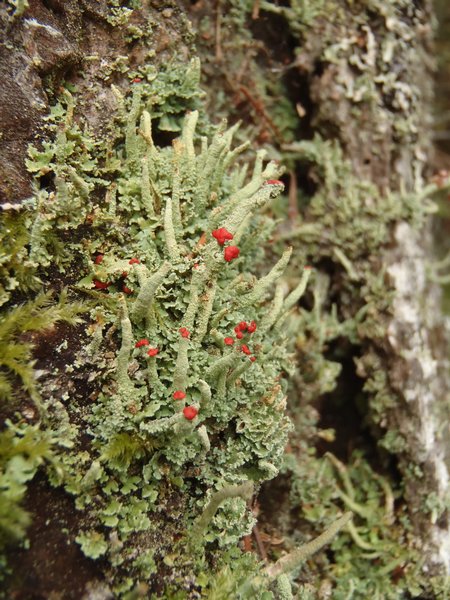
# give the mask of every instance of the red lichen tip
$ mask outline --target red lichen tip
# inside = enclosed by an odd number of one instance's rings
[[[122,291],[126,294],[132,294],[133,292],[133,290],[132,290],[126,286],[124,285],[123,284]]]
[[[93,285],[98,289],[107,289],[110,284],[109,282],[103,282],[99,280],[95,279],[93,281]]]
[[[236,333],[236,338],[239,339],[239,340],[243,338],[243,333],[239,330],[237,330]]]
[[[179,330],[179,332],[183,338],[188,338],[190,337],[190,333],[188,329],[184,327],[181,327]]]
[[[249,358],[251,362],[255,362],[256,361],[256,357],[254,356],[250,356]]]
[[[148,356],[152,357],[156,356],[159,352],[159,349],[157,348],[150,348],[147,353],[148,355]]]
[[[226,337],[225,336],[224,341],[225,344],[230,346],[234,344],[234,339],[231,337]]]
[[[94,263],[98,265],[99,263],[100,265],[103,260],[104,256],[103,254],[100,254],[96,256],[94,260]]]
[[[139,348],[144,346],[148,346],[149,344],[149,343],[148,339],[144,339],[146,338],[139,340],[135,343],[135,348]]]
[[[240,249],[236,246],[229,246],[225,248],[224,253],[224,257],[225,261],[229,262],[238,257],[240,253]]]
[[[247,355],[250,355],[251,353],[250,349],[249,348],[246,344],[243,344],[241,347],[241,351]]]
[[[246,331],[248,327],[248,324],[244,321],[243,321],[239,323],[237,327],[242,331]]]
[[[284,187],[284,183],[282,181],[278,180],[270,179],[265,182],[265,184],[270,185],[283,185]]]
[[[173,393],[173,398],[176,400],[182,400],[186,397],[186,393],[181,390],[178,390]]]
[[[129,262],[130,265],[136,264],[140,264],[140,260],[137,258],[134,257],[130,259]]]
[[[198,414],[198,410],[193,406],[186,406],[183,410],[183,414],[186,419],[190,421],[194,419],[197,415]]]
[[[219,228],[219,229],[212,231],[212,236],[216,239],[219,244],[219,245],[224,246],[225,242],[233,239],[233,235],[225,228]]]
[[[256,322],[255,321],[251,321],[247,328],[247,332],[251,334],[255,332],[257,328]]]
[[[137,77],[133,79],[132,82],[132,83],[137,84],[135,83],[139,83],[143,80],[141,78]]]

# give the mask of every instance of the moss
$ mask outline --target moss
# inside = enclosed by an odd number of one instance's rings
[[[0,230],[2,234],[2,244],[0,250],[0,306],[9,301],[14,292],[23,292],[40,289],[40,281],[33,265],[30,260],[28,251],[29,233],[26,216],[19,206],[15,207],[3,210],[0,216]]]
[[[21,305],[15,305],[3,307],[2,321],[0,327],[0,366],[2,370],[0,374],[0,400],[3,402],[12,400],[14,396],[13,391],[15,378],[19,379],[22,386],[36,403],[40,405],[40,400],[33,369],[34,363],[32,359],[33,349],[33,343],[24,339],[29,332],[44,331],[54,326],[54,324],[63,321],[67,322],[73,325],[81,322],[79,315],[88,309],[80,302],[71,303],[67,301],[67,289],[61,295],[57,304],[51,304],[51,293],[40,293],[36,298]]]

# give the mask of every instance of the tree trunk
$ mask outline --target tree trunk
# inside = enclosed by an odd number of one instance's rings
[[[61,311],[51,316],[46,303],[28,309],[50,318],[46,326],[12,325],[1,331],[0,367],[15,391],[3,392],[0,495],[0,542],[7,558],[6,595],[12,598],[180,598],[283,597],[284,584],[304,598],[347,597],[445,597],[450,569],[449,474],[450,469],[448,335],[438,282],[443,272],[434,265],[430,213],[441,208],[449,176],[432,178],[432,10],[428,1],[312,2],[207,2],[15,0],[1,7],[2,49],[0,197],[2,204],[1,318],[12,324],[16,307],[49,290]],[[294,250],[282,284],[277,284],[272,307],[313,270],[304,295],[296,300],[293,314],[283,324],[276,313],[268,330],[282,332],[280,365],[247,332],[241,352],[267,358],[257,379],[227,365],[223,377],[237,388],[274,378],[272,388],[260,392],[263,418],[226,396],[229,407],[211,409],[194,437],[190,422],[203,414],[207,383],[191,387],[193,413],[183,422],[162,407],[145,404],[142,360],[133,348],[143,322],[155,328],[171,315],[189,320],[196,298],[211,308],[213,318],[200,339],[201,319],[183,322],[167,348],[148,355],[149,402],[168,380],[155,381],[152,361],[157,353],[174,379],[174,390],[183,391],[183,346],[208,348],[198,361],[198,381],[207,380],[214,397],[226,398],[212,385],[218,328],[217,297],[226,291],[212,279],[195,295],[195,273],[179,289],[188,299],[165,297],[158,291],[185,272],[146,261],[151,275],[145,280],[143,260],[126,255],[127,248],[149,248],[164,220],[167,263],[177,264],[180,219],[203,190],[177,158],[189,145],[186,125],[181,142],[174,141],[197,109],[200,114],[189,161],[222,118],[242,123],[232,147],[250,140],[252,150],[267,149],[267,158],[280,162],[286,173],[267,176],[257,195],[271,184],[276,189],[251,235],[263,234],[264,247],[254,248],[254,275],[265,276],[289,245]],[[285,551],[318,535],[346,510],[354,511],[353,523],[287,583],[260,580],[257,559],[274,561]],[[142,161],[156,147],[173,173],[157,193]],[[215,509],[202,540],[185,542],[213,493],[226,502]],[[275,284],[275,271],[266,289],[247,276],[229,280],[230,305],[243,289],[261,290],[261,303]],[[259,510],[235,490],[249,478],[259,492]],[[263,450],[238,446],[247,431],[261,430]],[[208,207],[233,195],[226,179],[205,201]],[[210,247],[204,234],[182,258],[187,262]],[[157,297],[163,309],[138,316],[133,291],[147,308]],[[294,424],[283,459],[280,449],[288,426],[283,414],[288,395],[287,413]],[[14,363],[5,349],[20,347],[31,351]],[[145,409],[150,417],[134,430],[134,416]],[[199,224],[188,232],[209,231],[197,204]],[[188,449],[173,446],[175,437],[192,441]],[[243,148],[241,164],[254,162],[253,155]],[[219,161],[204,186],[219,177]],[[167,224],[173,213],[174,233],[171,243]],[[68,287],[70,304],[56,298]],[[197,56],[202,64],[201,87],[197,79]],[[178,344],[178,359],[171,361],[170,348]],[[125,415],[120,414],[120,398],[127,398]],[[237,248],[240,233],[236,235],[226,248]],[[137,197],[142,204],[138,217],[133,211]],[[225,254],[224,272],[235,259]],[[12,235],[24,240],[13,248]]]

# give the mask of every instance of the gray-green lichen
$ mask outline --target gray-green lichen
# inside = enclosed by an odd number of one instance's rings
[[[62,395],[55,380],[41,389],[47,412],[39,435],[52,431],[51,453],[62,465],[49,479],[73,495],[81,519],[76,538],[86,556],[107,559],[106,576],[115,594],[130,598],[145,594],[161,572],[169,573],[163,597],[180,597],[195,584],[207,598],[334,595],[338,598],[432,594],[445,598],[445,581],[423,575],[418,544],[404,503],[408,481],[420,483],[425,474],[407,452],[408,432],[392,425],[400,397],[385,364],[386,334],[398,345],[394,323],[396,266],[386,268],[384,251],[398,225],[421,227],[433,206],[423,182],[426,92],[420,87],[424,59],[421,36],[426,36],[426,8],[405,1],[359,3],[349,7],[338,0],[278,3],[249,1],[218,3],[213,21],[207,15],[199,25],[203,40],[214,39],[215,49],[207,53],[206,73],[224,77],[233,99],[221,92],[206,98],[211,109],[225,115],[245,100],[254,128],[213,129],[200,109],[199,64],[170,63],[158,72],[150,63],[129,72],[132,94],[108,85],[105,93],[114,116],[100,135],[85,125],[70,92],[63,93],[48,122],[54,140],[30,151],[29,167],[41,188],[29,202],[25,220],[30,232],[30,251],[21,247],[5,253],[15,258],[15,272],[6,274],[8,300],[28,277],[57,270],[91,300],[90,342],[64,370],[75,381],[89,363],[92,388],[88,403],[73,391]],[[227,497],[212,516],[207,511],[222,492],[273,478],[281,467],[290,480],[289,511],[271,516],[285,536],[284,549],[292,551],[323,531],[348,508],[355,518],[332,544],[332,551],[302,565],[301,579],[283,574],[272,584],[265,578],[255,591],[252,583],[262,570],[254,556],[244,555],[236,545],[256,522],[243,497]],[[313,402],[320,398],[349,405],[342,367],[347,368],[350,347],[362,388],[356,396],[365,434],[400,460],[403,480],[395,480],[380,452],[382,467],[373,458],[374,448],[348,456],[346,465],[331,454],[317,458],[313,446],[339,438],[339,431],[319,429]],[[289,32],[296,56],[285,56],[262,71],[254,57],[261,49],[248,26],[251,13],[276,30],[281,23]],[[269,156],[285,161],[292,185],[289,199],[276,197],[282,186],[262,183],[279,175],[274,163],[263,171],[264,152],[258,153],[252,176],[236,166],[256,131],[259,141],[269,141]],[[134,26],[130,7],[114,1],[108,21],[132,40],[151,38],[154,22]],[[241,254],[229,263],[211,232],[223,226],[231,231]],[[440,493],[420,499],[422,510],[435,523],[445,512]],[[197,557],[185,556],[184,549],[205,511],[208,516]],[[105,80],[128,69],[127,57],[120,56],[98,73]],[[288,456],[282,457],[289,424],[284,411],[288,394],[295,427]],[[291,102],[293,74],[298,74],[311,97]],[[257,322],[257,330],[238,341],[234,328],[241,320]],[[299,514],[306,526],[299,531],[288,521],[291,513]],[[275,251],[268,262],[263,250],[269,239]],[[276,230],[268,206],[284,221]],[[294,338],[298,369],[286,341]],[[23,485],[13,502],[18,508],[25,492]],[[312,263],[315,268],[305,299],[304,294]],[[181,136],[165,147],[168,132]],[[189,403],[191,421],[181,411]],[[298,141],[299,130],[311,139]],[[232,151],[232,136],[241,143]],[[275,545],[270,558],[280,558]],[[284,376],[291,374],[291,391]]]
[[[204,568],[205,550],[219,556],[250,532],[255,521],[244,499],[227,494],[207,519],[198,521],[200,512],[215,499],[214,489],[238,489],[273,478],[279,471],[290,425],[285,413],[287,386],[285,375],[294,369],[280,314],[285,322],[305,288],[305,277],[289,297],[287,288],[279,285],[272,299],[272,289],[283,274],[291,254],[290,249],[258,278],[253,273],[263,257],[261,242],[273,231],[273,221],[263,212],[284,187],[276,178],[281,170],[273,161],[264,166],[264,152],[259,152],[251,177],[235,163],[246,146],[232,151],[233,129],[222,122],[211,139],[196,136],[197,111],[186,114],[180,136],[170,146],[160,147],[154,139],[155,124],[145,100],[145,89],[135,88],[129,100],[117,93],[117,123],[110,138],[103,141],[84,128],[71,93],[65,92],[62,106],[54,107],[49,122],[58,124],[54,141],[45,143],[42,150],[30,150],[29,169],[38,176],[53,174],[55,190],[41,189],[26,203],[29,222],[29,261],[43,273],[57,266],[63,278],[84,270],[76,285],[79,295],[87,294],[94,322],[90,327],[92,342],[78,351],[74,364],[65,366],[67,375],[94,361],[100,378],[91,403],[63,394],[48,382],[43,390],[41,431],[64,431],[64,437],[53,439],[52,452],[60,467],[52,482],[73,495],[82,525],[75,539],[90,559],[107,558],[110,587],[119,597],[145,581],[146,585],[168,559],[169,540],[179,538],[170,551],[170,563],[178,577],[187,570],[197,577]],[[163,512],[176,501],[181,518],[165,532]],[[184,556],[185,544],[197,548],[196,557]],[[81,431],[87,431],[89,442],[82,448]]]
[[[299,368],[294,376],[291,403],[296,430],[290,441],[302,449],[297,454],[303,477],[311,481],[311,493],[305,502],[312,503],[324,494],[317,487],[316,468],[309,466],[305,453],[319,439],[333,442],[333,432],[316,430],[313,403],[323,396],[322,414],[328,419],[329,392],[337,410],[355,412],[355,430],[361,420],[364,436],[379,446],[382,466],[373,468],[385,474],[386,448],[400,468],[402,492],[417,531],[430,531],[425,547],[429,568],[435,557],[442,567],[447,563],[448,522],[445,513],[448,484],[446,446],[434,407],[440,406],[441,423],[448,419],[445,401],[435,391],[446,389],[443,367],[436,362],[429,333],[431,313],[420,308],[427,298],[426,291],[419,298],[404,289],[416,289],[414,264],[424,259],[411,260],[412,245],[405,246],[415,227],[423,237],[428,213],[437,209],[429,198],[438,188],[426,185],[425,164],[430,143],[430,97],[428,44],[430,37],[430,3],[413,4],[407,1],[346,3],[334,0],[306,3],[298,2],[229,2],[216,25],[216,60],[214,66],[226,77],[237,107],[246,97],[249,113],[261,139],[272,142],[272,156],[281,156],[290,170],[290,196],[276,208],[282,219],[277,238],[293,245],[300,268],[309,263],[317,269],[304,306],[297,316],[297,345]],[[330,574],[334,594],[370,593],[356,579],[349,588],[345,573]],[[292,105],[275,127],[274,96],[289,88]],[[274,47],[272,34],[281,27],[290,35],[289,42]],[[375,567],[364,571],[368,589],[380,585]],[[348,389],[345,381],[357,379],[349,363],[354,361],[363,390]],[[407,365],[401,352],[404,329],[411,331]],[[418,367],[410,360],[414,353],[420,355],[428,376],[414,375]],[[428,489],[439,490],[440,503],[426,502]],[[433,459],[425,450],[424,437],[439,449]],[[214,109],[227,104],[223,96],[214,96]],[[424,291],[428,285],[421,272],[416,284]],[[434,526],[439,513],[444,533]],[[298,130],[309,138],[294,142]],[[419,508],[430,504],[434,517]],[[385,571],[383,586],[393,586]],[[206,18],[198,24],[201,32],[206,31]],[[298,277],[299,267],[291,262],[292,273]],[[408,285],[398,287],[408,272]],[[237,65],[246,63],[245,77]],[[265,43],[273,49],[269,57],[265,51]],[[431,312],[440,313],[433,299]],[[217,72],[206,70],[213,82]],[[398,544],[404,534],[399,523]],[[392,254],[385,250],[392,243],[395,249]],[[420,585],[426,588],[426,570]],[[405,389],[411,402],[404,400]]]

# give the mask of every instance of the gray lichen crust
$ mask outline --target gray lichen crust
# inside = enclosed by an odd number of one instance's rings
[[[450,504],[450,448],[448,443],[449,435],[450,397],[441,398],[442,391],[449,388],[448,364],[444,363],[440,355],[442,340],[437,345],[433,338],[436,331],[443,326],[440,310],[440,295],[437,287],[427,275],[425,248],[415,232],[404,222],[396,227],[395,238],[397,243],[396,250],[389,253],[390,263],[388,269],[396,291],[393,306],[393,318],[388,329],[389,342],[398,358],[392,365],[390,370],[391,384],[401,396],[406,406],[399,405],[386,413],[390,429],[397,429],[402,437],[408,440],[408,445],[405,449],[405,461],[421,466],[421,473],[416,476],[411,475],[406,482],[409,501],[418,513],[424,514],[424,525],[430,533],[428,541],[436,564],[443,565],[450,573],[450,523],[447,515]],[[406,410],[409,416],[407,420],[403,417]]]

